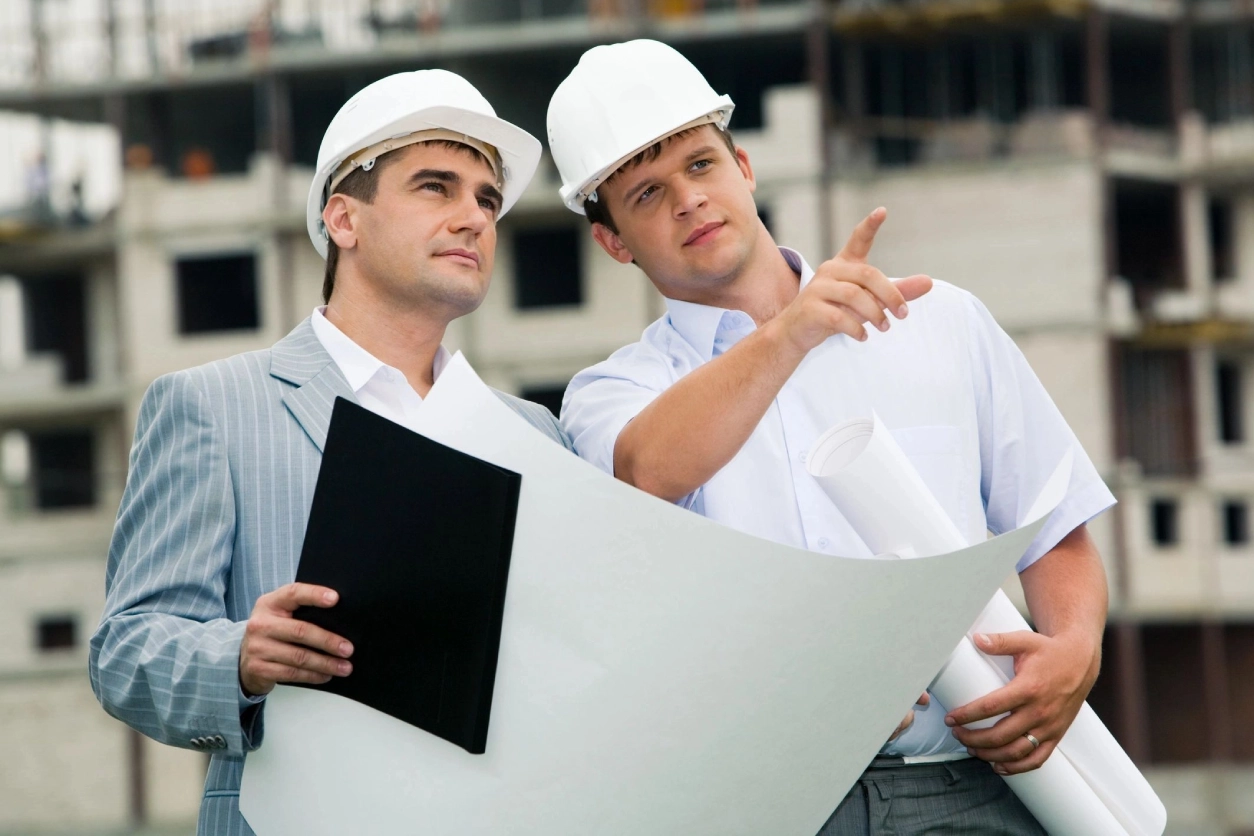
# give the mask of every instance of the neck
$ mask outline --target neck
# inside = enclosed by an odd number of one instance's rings
[[[420,310],[407,308],[381,297],[363,282],[347,281],[342,287],[337,278],[337,284],[325,311],[326,318],[359,346],[384,363],[401,371],[418,394],[425,398],[434,382],[433,364],[449,323],[442,319],[434,319]]]
[[[715,307],[746,312],[759,327],[774,317],[795,298],[799,291],[799,278],[790,266],[765,228],[760,226],[758,238],[749,256],[733,273],[706,287],[692,288],[680,288],[658,287],[663,294],[674,299]]]

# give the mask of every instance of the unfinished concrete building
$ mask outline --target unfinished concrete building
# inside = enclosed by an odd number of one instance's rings
[[[0,765],[0,832],[42,828],[81,833],[144,827],[186,833],[198,803],[205,756],[143,740],[99,711],[87,685],[85,641],[101,612],[105,550],[124,480],[133,417],[146,386],[161,373],[273,343],[317,305],[323,265],[304,235],[303,202],[324,125],[352,92],[388,72],[438,66],[464,74],[511,120],[541,137],[549,93],[589,45],[647,35],[673,43],[738,103],[731,129],[755,161],[760,211],[777,238],[819,263],[871,207],[890,207],[873,261],[895,275],[924,271],[974,291],[1016,339],[1122,502],[1094,526],[1112,584],[1104,671],[1090,700],[1164,796],[1174,833],[1221,834],[1254,830],[1254,736],[1240,721],[1254,697],[1254,542],[1254,4],[1240,0],[856,0],[812,2],[725,0],[270,0],[12,0],[0,6],[0,108],[47,120],[47,138],[70,125],[106,126],[111,139],[81,178],[51,138],[29,162],[23,198],[0,210],[0,618],[15,638],[0,651],[0,731],[16,754]],[[549,160],[502,228],[495,286],[484,307],[449,334],[488,382],[556,407],[569,375],[634,339],[663,308],[637,271],[604,258],[557,198],[557,175]],[[99,166],[116,168],[116,198],[99,205]]]

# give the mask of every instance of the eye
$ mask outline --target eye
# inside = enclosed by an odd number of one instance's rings
[[[693,163],[691,170],[695,171],[699,171],[707,169],[713,165],[714,161],[710,159],[702,159],[704,160],[699,160]]]
[[[489,198],[479,198],[478,202],[480,206],[494,216],[499,213],[500,206],[496,200]]]
[[[642,191],[638,199],[638,202],[643,202],[660,187],[656,186],[651,186]]]
[[[420,190],[431,190],[441,194],[446,194],[447,190],[444,184],[438,181],[424,181],[419,187]]]

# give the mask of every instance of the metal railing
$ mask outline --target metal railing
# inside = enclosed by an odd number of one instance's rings
[[[310,49],[342,54],[367,50],[382,40],[395,35],[432,35],[451,29],[562,19],[611,20],[625,18],[673,19],[729,10],[750,12],[760,6],[797,5],[797,0],[99,0],[70,3],[65,0],[0,0],[0,87],[19,88],[35,85],[87,83],[107,79],[134,80],[155,76],[180,76],[207,62],[258,59],[277,49]]]

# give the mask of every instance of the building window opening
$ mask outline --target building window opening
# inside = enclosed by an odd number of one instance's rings
[[[908,165],[919,160],[922,149],[922,135],[918,129],[919,121],[928,115],[927,55],[924,51],[892,45],[882,45],[864,49],[865,98],[868,113],[877,123],[874,144],[877,165],[885,166]]]
[[[1208,203],[1208,224],[1209,242],[1213,279],[1217,282],[1225,282],[1233,280],[1236,276],[1236,264],[1235,241],[1233,235],[1233,203],[1230,198],[1212,197]]]
[[[1171,547],[1179,544],[1179,504],[1177,500],[1166,498],[1158,498],[1151,501],[1151,535],[1155,545],[1161,547]]]
[[[1178,186],[1117,179],[1114,184],[1114,202],[1116,249],[1116,274],[1131,284],[1138,309],[1149,310],[1157,292],[1163,289],[1184,287],[1184,280]]]
[[[227,331],[256,330],[259,326],[258,298],[255,254],[233,254],[207,257],[191,257],[179,259],[176,265],[178,292],[178,326],[180,334],[189,335]]]
[[[37,649],[43,652],[74,649],[77,645],[77,619],[73,616],[45,616],[38,618],[36,626],[36,641]]]
[[[1156,624],[1143,627],[1143,654],[1148,718],[1150,759],[1156,763],[1179,763],[1203,761],[1210,756],[1205,673],[1201,629],[1198,625]]]
[[[1243,721],[1254,709],[1254,624],[1237,622],[1223,625],[1223,645],[1227,690],[1228,728],[1231,734],[1229,754],[1235,761],[1249,763],[1254,760],[1254,725]]]
[[[33,432],[28,434],[35,508],[47,510],[92,507],[96,500],[96,471],[94,433],[88,429]]]
[[[83,383],[89,378],[86,318],[85,283],[81,276],[50,276],[26,279],[21,284],[25,315],[26,349],[31,354],[48,353],[61,359],[63,380],[68,383]]]
[[[1249,544],[1249,523],[1248,504],[1242,500],[1228,500],[1223,503],[1222,510],[1223,536],[1225,544],[1232,546],[1243,546]]]
[[[1229,360],[1217,362],[1216,370],[1217,407],[1220,441],[1226,444],[1239,444],[1245,440],[1242,391],[1242,370],[1239,364]]]
[[[515,306],[521,310],[544,308],[580,306],[583,301],[583,281],[581,267],[581,236],[574,227],[564,226],[552,228],[518,229],[514,234],[514,288]]]
[[[1123,431],[1118,433],[1119,457],[1137,460],[1146,476],[1191,476],[1196,466],[1193,400],[1180,394],[1192,391],[1191,361],[1187,351],[1174,349],[1146,349],[1124,346],[1117,355],[1120,396],[1119,413]]]
[[[1196,28],[1191,37],[1192,70],[1194,98],[1198,108],[1210,123],[1222,123],[1244,119],[1254,114],[1254,28],[1234,21],[1218,27]]]
[[[1108,67],[1109,72],[1111,117],[1114,122],[1142,127],[1167,128],[1172,124],[1168,63],[1170,30],[1167,25],[1127,20],[1112,25],[1110,32]]]

